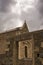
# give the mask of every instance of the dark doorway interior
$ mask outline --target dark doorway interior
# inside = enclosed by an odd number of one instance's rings
[[[25,56],[27,59],[27,46],[25,46]]]

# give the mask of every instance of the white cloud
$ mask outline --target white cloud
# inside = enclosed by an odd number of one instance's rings
[[[43,29],[43,25],[39,27],[41,28],[39,29]]]
[[[28,8],[34,8],[34,4],[35,0],[15,0],[17,1],[16,5],[10,5],[11,9],[11,12],[14,13],[21,15],[22,11],[23,11],[27,12],[28,10]]]

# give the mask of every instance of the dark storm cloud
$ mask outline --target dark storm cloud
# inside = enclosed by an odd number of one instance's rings
[[[8,5],[15,3],[13,4],[17,3],[12,1],[14,0],[0,0],[0,12],[8,12],[10,10],[10,6]]]
[[[40,28],[43,28],[43,0],[31,0],[31,1],[34,1],[34,3],[33,6],[30,5],[30,6],[29,6],[29,3],[27,5],[26,2],[29,2],[30,0],[16,0],[14,1],[14,0],[0,0],[0,32],[3,32],[9,29],[11,29],[11,28],[16,28],[17,25],[19,27],[21,24],[23,24],[23,21],[26,20],[26,22],[30,31],[39,30]],[[23,7],[20,6],[23,5]],[[30,2],[30,4],[32,3]],[[12,6],[10,7],[10,5]],[[11,8],[11,11],[10,8]],[[10,11],[10,14],[9,14]],[[16,2],[16,1],[18,1]],[[23,2],[25,2],[23,3]],[[33,7],[31,8],[31,7]],[[29,8],[27,9],[27,8]],[[28,6],[29,6],[29,7]],[[27,8],[26,8],[27,7]],[[3,12],[3,13],[2,12]]]
[[[39,0],[37,5],[40,15],[43,16],[43,0]]]
[[[39,0],[38,5],[38,10],[40,14],[40,16],[41,22],[40,20],[42,29],[43,27],[43,0]]]

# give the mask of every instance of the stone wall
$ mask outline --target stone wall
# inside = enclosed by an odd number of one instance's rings
[[[26,36],[25,34],[24,37],[23,36],[21,36],[22,38],[20,38],[20,42],[19,39],[18,39],[18,41],[17,40],[15,41],[15,39],[13,39],[16,36],[13,31],[12,33],[7,33],[2,35],[2,36],[0,36],[0,65],[43,65],[43,35],[41,31],[39,32],[32,33],[30,34],[30,33],[28,33],[29,35]],[[25,57],[25,45],[27,47],[27,57]],[[18,33],[21,31],[18,31]],[[23,31],[20,34],[20,36]],[[31,37],[29,35],[31,35]],[[19,38],[19,36],[17,38]],[[19,35],[17,34],[17,35]],[[7,36],[7,35],[9,35]],[[25,32],[25,31],[24,31]],[[27,34],[27,33],[26,33]],[[33,36],[33,37],[32,36]],[[13,38],[12,37],[13,37]],[[31,37],[32,37],[32,38]],[[23,38],[23,39],[22,38]],[[22,39],[22,40],[21,40]]]

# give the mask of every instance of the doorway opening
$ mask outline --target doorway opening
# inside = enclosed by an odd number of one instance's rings
[[[27,46],[25,46],[25,58],[27,58]]]

